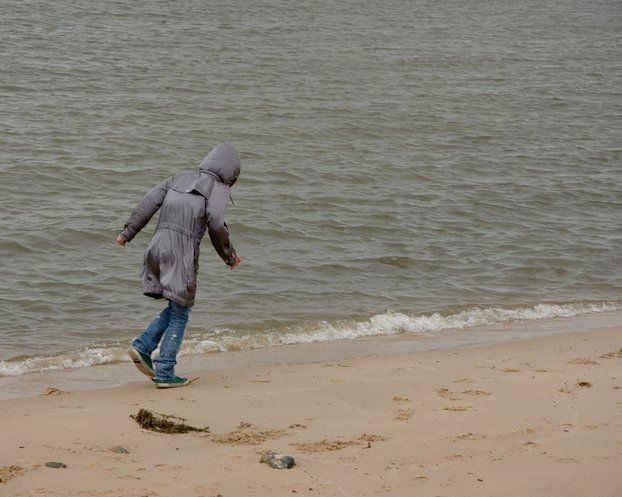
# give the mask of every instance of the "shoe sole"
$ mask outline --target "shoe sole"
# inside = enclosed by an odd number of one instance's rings
[[[143,360],[139,352],[133,348],[128,350],[128,352],[137,369],[143,374],[152,378],[156,377],[153,369],[149,367],[147,363]]]
[[[187,385],[190,384],[191,380],[188,380],[182,383],[174,383],[176,384],[170,383],[158,383],[154,381],[156,388],[162,388],[160,389],[169,388],[173,388],[182,387]]]

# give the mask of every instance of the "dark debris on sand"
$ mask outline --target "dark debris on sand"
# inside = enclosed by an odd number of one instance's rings
[[[133,415],[129,416],[139,424],[141,428],[163,433],[174,434],[187,433],[191,431],[200,432],[209,432],[209,427],[199,428],[184,424],[185,419],[177,416],[161,414],[157,413],[141,408],[135,416]],[[175,419],[180,420],[180,422],[172,421],[170,419]]]

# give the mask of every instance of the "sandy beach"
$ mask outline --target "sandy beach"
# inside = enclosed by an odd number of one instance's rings
[[[147,378],[117,388],[65,391],[52,384],[35,397],[0,401],[2,420],[2,449],[0,453],[0,495],[8,497],[27,496],[194,496],[198,497],[289,496],[389,496],[620,497],[622,486],[622,327],[571,333],[483,346],[350,359],[201,371],[190,387],[157,391]],[[179,434],[160,433],[139,427],[135,418],[140,409],[169,416],[171,422],[187,424],[202,430]],[[297,464],[291,469],[275,469],[260,462],[261,454],[269,450],[292,456]],[[62,468],[50,467],[46,463],[61,463]]]

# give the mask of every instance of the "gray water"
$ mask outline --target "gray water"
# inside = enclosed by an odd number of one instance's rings
[[[149,188],[175,172],[195,169],[203,156],[218,142],[231,141],[240,152],[243,168],[227,218],[243,265],[231,272],[214,254],[207,238],[203,244],[198,296],[186,342],[187,353],[235,349],[378,334],[413,332],[622,309],[622,4],[618,0],[362,1],[184,1],[4,0],[0,6],[0,231],[0,375],[118,361],[129,339],[138,333],[163,305],[141,296],[139,276],[143,252],[155,222],[123,249],[113,242],[134,205]]]

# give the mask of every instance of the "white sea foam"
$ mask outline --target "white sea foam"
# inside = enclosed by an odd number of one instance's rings
[[[594,304],[540,304],[535,306],[512,309],[497,308],[474,308],[450,315],[434,314],[413,316],[391,311],[372,316],[368,321],[344,321],[332,322],[324,321],[250,334],[240,334],[230,330],[216,330],[207,334],[188,335],[181,351],[182,355],[207,353],[270,347],[284,345],[352,339],[361,337],[391,335],[406,333],[427,333],[450,329],[463,329],[475,327],[490,326],[525,321],[575,317],[579,315],[619,311],[622,307],[614,303]],[[18,376],[30,373],[81,368],[129,360],[126,351],[128,344],[115,343],[109,346],[89,347],[56,355],[34,357],[12,361],[0,361],[0,376]]]
[[[430,315],[410,316],[402,313],[390,311],[372,316],[367,322],[348,321],[330,322],[324,321],[253,334],[241,335],[222,330],[206,335],[188,337],[184,346],[184,353],[195,354],[231,350],[238,350],[304,343],[323,342],[373,336],[393,335],[403,333],[425,333],[451,329],[463,329],[482,326],[492,326],[516,322],[557,318],[568,318],[583,314],[610,312],[622,309],[619,305],[611,303],[599,304],[569,304],[561,305],[541,304],[533,307],[512,309],[494,308],[479,309],[474,308],[446,316],[436,313]]]
[[[102,364],[106,364],[115,362],[126,359],[127,355],[125,349],[117,346],[111,346],[109,347],[91,347],[56,355],[46,356],[37,356],[15,361],[0,361],[0,377],[5,376],[18,376],[29,373],[84,368]]]

